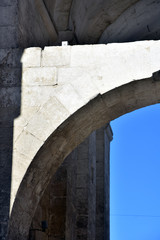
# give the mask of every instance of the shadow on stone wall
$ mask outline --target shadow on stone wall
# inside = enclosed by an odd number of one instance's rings
[[[12,172],[12,159],[13,145],[14,123],[14,119],[20,115],[21,97],[21,74],[22,70],[20,61],[23,50],[15,48],[16,49],[0,49],[0,239],[4,240],[6,237],[8,222],[9,218],[10,204],[11,186]]]

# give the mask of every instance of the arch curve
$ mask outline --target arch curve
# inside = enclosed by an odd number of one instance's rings
[[[62,116],[62,118],[58,119],[58,124],[52,127],[51,133],[44,141],[40,143],[37,153],[31,162],[25,174],[21,183],[14,203],[10,220],[8,239],[16,240],[17,239],[25,240],[28,236],[30,224],[39,201],[42,196],[44,191],[53,175],[66,156],[92,132],[102,126],[106,123],[120,116],[136,109],[160,102],[159,89],[160,91],[160,79],[159,72],[150,77],[151,73],[158,69],[158,64],[152,66],[146,74],[145,70],[145,66],[140,69],[138,74],[145,77],[141,79],[133,80],[134,78],[131,72],[127,73],[127,67],[131,70],[130,65],[133,60],[134,64],[132,67],[135,67],[135,59],[133,55],[128,55],[128,61],[123,61],[123,69],[124,75],[120,77],[115,70],[115,77],[113,74],[115,64],[112,63],[117,60],[117,52],[119,51],[124,54],[117,64],[119,64],[122,59],[124,60],[125,50],[131,49],[132,54],[134,47],[134,42],[130,45],[126,45],[126,49],[122,45],[123,50],[117,47],[116,54],[111,46],[114,57],[110,59],[113,69],[111,72],[112,79],[117,78],[124,79],[120,82],[113,83],[112,87],[108,88],[109,83],[108,81],[106,90],[102,81],[103,75],[103,71],[98,73],[96,77],[96,87],[99,82],[98,89],[101,89],[98,94],[94,92],[89,92],[90,99],[89,101],[85,99],[88,89],[89,84],[83,89],[85,93],[79,100],[83,100],[83,105],[79,104],[76,110],[71,113]],[[92,51],[90,55],[88,55],[87,60],[91,61],[89,65],[89,72],[94,66],[92,58],[95,54],[92,45]],[[141,52],[135,52],[137,61],[141,57],[143,58],[141,64],[146,62],[146,56],[142,57]],[[154,62],[154,58],[157,58],[157,52],[153,57],[149,52],[147,60]],[[95,64],[99,67],[102,63],[102,59],[97,57]],[[88,76],[88,71],[85,66],[82,72],[84,76]],[[146,45],[151,43],[143,44],[141,42],[141,48],[146,51]],[[74,85],[75,78],[73,81],[67,82],[67,85],[75,86]],[[63,71],[69,71],[74,67],[70,66],[67,68],[61,70]],[[90,83],[91,79],[86,78],[86,83]],[[74,66],[75,69],[79,71],[80,61],[78,67]],[[105,68],[109,68],[108,62],[105,66]],[[43,107],[37,112],[37,113],[42,112]],[[108,46],[102,46],[102,48],[108,48]],[[100,55],[99,46],[97,46]],[[71,60],[73,56],[71,51]],[[82,66],[85,62],[81,62]],[[131,75],[132,81],[129,79]],[[136,71],[135,76],[138,76]],[[61,87],[60,82],[58,87]],[[37,114],[33,117],[36,118]],[[158,45],[156,49],[158,50]],[[149,61],[148,63],[152,65]]]

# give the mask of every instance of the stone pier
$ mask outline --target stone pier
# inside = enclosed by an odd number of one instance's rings
[[[30,230],[30,239],[35,240],[48,240],[46,239],[60,240],[64,239],[69,240],[109,240],[109,188],[110,190],[109,181],[109,162],[110,142],[112,139],[112,131],[109,124],[108,125],[94,132],[69,155],[53,177],[51,182],[47,188],[39,204],[32,222]],[[48,227],[45,232],[41,231],[41,221],[47,221]]]

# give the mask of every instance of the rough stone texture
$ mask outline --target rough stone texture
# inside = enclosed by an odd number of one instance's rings
[[[24,50],[24,53],[22,58],[21,59],[22,64],[23,62],[23,66],[24,68],[35,67],[40,67],[41,65],[41,48],[37,48],[39,47],[35,48],[29,48]]]
[[[0,49],[11,48],[16,48],[18,45],[18,31],[17,27],[18,19],[17,15],[18,11],[17,6],[17,0],[10,1],[6,1],[2,0],[0,4]]]
[[[42,52],[42,66],[45,67],[47,66],[52,67],[54,66],[55,67],[69,66],[70,64],[70,46],[65,46],[63,47],[57,47],[57,51],[55,51],[55,47],[45,47],[45,48]]]
[[[17,38],[17,44],[23,48],[37,46],[59,45],[63,41],[68,41],[72,44],[91,44],[99,42],[101,43],[116,42],[123,42],[136,40],[159,39],[160,35],[160,25],[158,20],[160,5],[160,0],[125,0],[121,1],[117,0],[94,0],[94,4],[92,0],[31,0],[14,0],[13,3],[3,1],[0,5],[0,10],[1,14],[0,20],[1,24],[0,27],[1,31],[0,40],[0,46],[4,45],[5,48],[9,43],[13,47],[18,46],[11,40]],[[14,17],[15,11],[18,18],[15,25]]]
[[[46,18],[46,14],[45,10],[42,17],[41,12],[41,7],[40,10],[36,0],[27,0],[29,1],[23,0],[19,0],[18,3],[18,16],[19,22],[18,20],[19,36],[19,43],[21,47],[32,46],[44,46],[49,44],[50,46],[53,42],[53,40],[51,36],[50,38],[50,33],[47,28],[45,20]],[[42,1],[38,1],[39,3],[44,2]],[[43,11],[43,6],[42,9]]]
[[[10,58],[14,51],[11,49],[6,51],[7,53],[4,58],[1,58],[0,63],[0,239],[5,239],[7,229],[9,214],[10,203],[11,183],[12,160],[13,146],[13,124],[14,118],[18,117],[20,113],[20,108],[21,100],[20,93],[21,89],[20,84],[21,68],[18,66],[14,66],[14,62],[16,62],[17,55],[15,58],[13,56],[13,65],[10,61]],[[2,56],[5,50],[0,51],[0,56]],[[6,61],[8,63],[6,66]]]
[[[113,0],[106,1],[104,0],[98,1],[94,1],[94,5],[92,1],[93,0],[81,0],[83,1],[74,0],[72,9],[71,14],[71,18],[73,22],[73,27],[75,28],[75,32],[79,43],[96,43],[104,29],[117,19],[123,12],[124,11],[133,4],[137,2],[137,0],[126,0],[122,2],[123,1]]]
[[[159,8],[160,1],[141,0],[136,3],[136,4],[129,8],[105,30],[99,40],[99,43],[123,42],[135,41],[144,39],[149,40],[155,39],[156,40],[160,38],[160,24],[158,20],[160,12],[160,6]],[[154,11],[154,15],[153,17],[153,13]]]
[[[102,1],[95,0],[94,3],[90,0],[84,0],[80,1],[76,0],[27,0],[29,1],[21,0],[6,1],[2,0],[0,4],[0,48],[19,47],[19,46],[23,48],[37,46],[43,47],[49,45],[61,45],[61,42],[67,40],[72,44],[101,43],[134,41],[136,40],[159,39],[160,35],[160,25],[158,20],[160,5],[160,0],[127,0],[123,1],[115,0]]]
[[[5,239],[10,209],[17,195],[10,222],[9,238],[22,240],[27,238],[29,226],[37,205],[51,177],[67,155],[94,130],[100,127],[109,121],[121,115],[140,107],[159,102],[159,73],[152,74],[159,70],[160,52],[159,42],[141,42],[129,44],[116,44],[97,46],[81,46],[73,47],[41,49],[33,48],[27,50],[22,58],[23,70],[20,61],[23,49],[18,49],[30,46],[42,47],[61,44],[61,40],[68,40],[71,44],[122,42],[149,39],[160,39],[160,27],[158,19],[160,6],[160,0],[138,0],[113,1],[97,0],[93,1],[89,0],[76,1],[62,0],[0,0],[0,167],[0,176],[1,180],[0,193],[1,210],[0,215],[0,238]]]
[[[11,185],[12,160],[13,146],[13,123],[14,119],[20,114],[21,94],[21,66],[20,61],[22,50],[16,48],[18,45],[17,32],[16,25],[18,21],[17,16],[17,1],[11,1],[9,0],[5,1],[1,0],[0,3],[0,239],[4,240],[7,232],[7,228],[9,216]]]
[[[13,142],[13,122],[15,118],[19,116],[20,112],[21,98],[21,68],[20,59],[22,54],[22,50],[17,48],[18,44],[18,32],[16,26],[18,21],[17,14],[17,1],[15,0],[12,1],[8,0],[2,0],[0,3],[0,239],[4,240],[7,232],[8,221],[9,217],[11,192],[11,180],[12,164]]]
[[[42,197],[36,211],[35,215],[34,215],[30,229],[30,239],[35,240],[47,240],[48,238],[59,240],[64,239],[68,240],[83,239],[91,240],[98,239],[102,240],[105,239],[109,240],[109,167],[109,156],[110,142],[112,139],[112,133],[108,124],[107,126],[94,132],[69,155],[64,161],[53,177]],[[41,221],[43,221],[46,220],[48,224],[48,228],[45,233],[39,230],[41,229]],[[104,219],[107,217],[106,222]],[[105,207],[107,203],[107,208]]]
[[[54,21],[56,28],[59,31],[63,31],[68,30],[68,25],[70,10],[72,2],[72,0],[61,0],[57,1],[57,0],[52,1],[50,0],[46,0],[44,1],[48,11],[51,17],[53,23]]]
[[[110,156],[110,141],[112,141],[112,131],[109,125],[105,128],[106,129],[102,128],[97,131],[96,137],[97,141],[96,150],[96,240],[106,239],[110,239],[110,160],[109,162]]]
[[[27,68],[23,73],[23,84],[27,86],[42,86],[40,85],[49,86],[53,86],[57,84],[57,69],[55,68],[41,68],[35,67],[37,68]]]
[[[94,130],[102,126],[107,122],[121,115],[138,108],[151,104],[159,102],[159,89],[160,85],[158,73],[152,79],[152,74],[159,70],[160,50],[160,41],[146,41],[144,42],[139,42],[123,44],[76,46],[67,48],[53,47],[47,49],[47,55],[42,53],[40,61],[42,64],[44,56],[54,56],[58,55],[60,50],[69,60],[65,65],[61,66],[55,62],[56,66],[42,66],[42,68],[52,72],[54,68],[57,68],[57,81],[55,86],[46,86],[42,85],[34,86],[30,85],[26,87],[24,80],[24,72],[33,68],[28,67],[23,68],[22,81],[21,114],[14,122],[14,137],[12,173],[12,195],[11,206],[16,195],[16,200],[12,212],[10,223],[9,238],[13,239],[26,239],[34,212],[43,193],[51,178],[66,156]],[[15,98],[8,99],[8,107],[16,106]],[[20,156],[25,160],[25,164],[20,164]],[[20,214],[20,208],[23,208],[23,214]],[[21,181],[21,185],[17,194],[17,190]],[[6,101],[4,101],[4,107],[6,107]],[[21,168],[21,175],[19,172]]]
[[[61,45],[61,41],[68,41],[72,44],[86,44],[116,42],[121,42],[152,39],[156,40],[160,38],[160,25],[158,19],[160,11],[160,0],[126,0],[122,1],[116,0],[94,0],[94,5],[92,0],[40,0],[13,0],[12,2],[3,0],[0,4],[0,48],[6,48],[10,47],[14,48],[20,46],[23,48],[37,46],[43,47],[50,45]]]
[[[30,239],[35,240],[48,240],[48,238],[55,240],[58,240],[65,239],[65,231],[66,209],[66,205],[67,183],[67,167],[69,163],[65,160],[64,162],[53,177],[42,198],[38,206],[33,219],[32,222],[30,229]],[[40,231],[38,231],[42,229],[41,226],[41,222],[45,220],[46,222],[47,220],[48,227],[45,232]]]

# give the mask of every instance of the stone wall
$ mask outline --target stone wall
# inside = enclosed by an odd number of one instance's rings
[[[158,20],[159,19],[160,9],[160,2],[159,0],[153,1],[155,0],[143,0],[139,1],[135,1],[137,2],[125,10],[122,14],[105,29],[103,33],[99,39],[99,43],[125,42],[137,41],[144,40],[156,40],[160,39],[160,24]]]
[[[24,48],[27,47],[33,46],[37,46],[42,47],[48,45],[53,45],[54,41],[56,41],[56,34],[53,23],[51,21],[47,11],[46,10],[45,6],[42,0],[38,1],[34,0],[19,0],[18,3],[18,16],[19,42],[20,46]]]
[[[37,46],[42,47],[50,45],[61,45],[61,41],[69,41],[70,44],[91,44],[100,43],[123,42],[152,39],[156,40],[160,38],[160,25],[158,19],[160,12],[160,0],[127,0],[123,1],[115,0],[108,0],[107,2],[104,0],[95,0],[93,5],[91,0],[84,0],[80,1],[76,0],[14,0],[6,0],[8,1],[1,0],[0,11],[1,12],[0,19],[0,33],[0,48],[10,46],[15,47],[19,46],[23,48]]]
[[[15,48],[18,46],[18,34],[17,27],[18,19],[17,15],[18,13],[17,4],[17,0],[1,0],[0,5],[0,49]]]
[[[13,122],[16,117],[20,115],[21,95],[21,66],[20,59],[22,54],[22,50],[17,48],[18,47],[17,28],[17,24],[18,20],[17,15],[17,0],[1,0],[0,3],[0,239],[5,239],[8,223],[10,207],[11,181],[12,163],[13,141]]]
[[[31,224],[30,233],[30,240],[47,240],[48,238],[54,240],[64,240],[62,239],[71,240],[109,240],[109,195],[110,186],[109,185],[109,156],[110,142],[112,139],[112,133],[109,125],[106,127],[100,129],[93,133],[70,154],[65,160],[52,179],[43,196],[39,204]],[[48,228],[45,232],[39,231],[41,228],[41,222],[45,220],[48,224]]]
[[[96,134],[94,131],[87,139],[76,148],[72,154],[74,154],[74,160],[72,155],[67,157],[70,163],[73,158],[75,168],[74,172],[69,173],[69,179],[70,179],[68,187],[67,204],[67,209],[68,209],[66,217],[66,238],[67,240],[71,239],[75,239],[79,240],[84,239],[85,240],[95,239],[95,221],[96,199],[96,140]]]
[[[13,122],[15,118],[19,116],[20,112],[21,100],[21,85],[20,81],[21,77],[21,69],[20,60],[22,51],[18,49],[0,49],[0,237],[2,240],[6,233],[8,222],[10,207],[11,190],[12,166],[13,141]]]
[[[78,118],[75,122],[81,126],[83,132],[78,133],[81,139],[77,141],[77,145],[91,132],[105,123],[127,112],[146,105],[159,102],[158,77],[148,80],[144,83],[136,84],[134,79],[138,80],[151,77],[152,73],[159,70],[159,42],[145,42],[122,45],[81,46],[62,48],[47,48],[43,51],[38,48],[25,51],[23,74],[21,67],[21,60],[22,50],[18,47],[37,46],[42,46],[61,43],[55,41],[57,32],[59,39],[64,40],[74,39],[73,43],[95,43],[100,37],[100,43],[107,42],[106,38],[109,42],[149,39],[159,39],[160,30],[158,18],[159,14],[159,0],[139,1],[135,0],[117,1],[100,1],[96,1],[94,6],[91,1],[79,1],[75,0],[72,6],[70,0],[64,2],[59,0],[55,1],[45,0],[45,4],[49,7],[52,2],[54,6],[54,14],[50,8],[49,15],[38,4],[43,4],[43,1],[1,0],[0,5],[0,133],[0,152],[1,156],[0,167],[0,238],[5,238],[9,215],[9,209],[12,205],[16,196],[18,196],[15,209],[21,208],[19,199],[24,197],[28,205],[23,206],[24,210],[22,217],[17,209],[13,214],[13,228],[15,236],[19,234],[25,238],[28,233],[28,228],[34,207],[39,201],[39,196],[48,183],[50,177],[47,170],[43,171],[44,183],[40,179],[42,170],[35,163],[34,182],[28,190],[25,183],[16,195],[22,180],[34,157],[52,133],[67,119],[81,108],[87,105],[90,101],[98,96],[96,112],[101,113],[99,118],[93,114],[92,107],[91,114],[94,120],[88,125],[91,117],[87,116],[88,112],[84,113],[83,118]],[[57,154],[50,153],[58,158],[54,159],[55,167],[50,160],[47,168],[52,169],[51,175],[63,160],[66,155],[75,147],[74,142],[64,149],[66,139],[69,134],[66,129],[66,136],[55,142],[60,150]],[[135,83],[130,85],[129,91],[117,90],[114,96],[106,93],[131,82]],[[106,31],[101,35],[106,25]],[[34,203],[30,199],[37,199]],[[18,227],[22,224],[26,228]],[[70,132],[74,129],[72,125]],[[46,163],[42,161],[41,166]],[[25,191],[21,191],[24,187]],[[27,194],[29,190],[31,194]],[[11,193],[12,197],[10,205]],[[123,26],[126,26],[124,31]]]
[[[72,46],[58,47],[46,47],[43,51],[39,48],[30,48],[25,51],[22,58],[23,66],[22,83],[21,114],[14,122],[14,140],[12,168],[12,205],[14,203],[10,223],[9,233],[12,239],[25,239],[28,237],[29,229],[34,212],[41,197],[51,178],[66,156],[76,147],[94,130],[102,126],[107,122],[121,115],[147,105],[159,102],[159,74],[158,72],[151,77],[152,73],[159,70],[159,53],[160,43],[152,41],[147,42],[139,42],[123,44]],[[9,98],[9,104],[13,106],[18,98]],[[20,213],[22,208],[24,209],[23,214]],[[5,88],[6,93],[9,88]]]
[[[65,233],[66,211],[66,205],[67,183],[67,174],[66,170],[69,163],[66,160],[58,170],[46,190],[39,204],[33,219],[30,229],[30,234],[29,239],[38,240],[48,240],[48,238],[54,240],[61,240],[65,239]],[[47,223],[47,227],[46,231],[40,231],[42,228],[42,221],[46,221]]]

